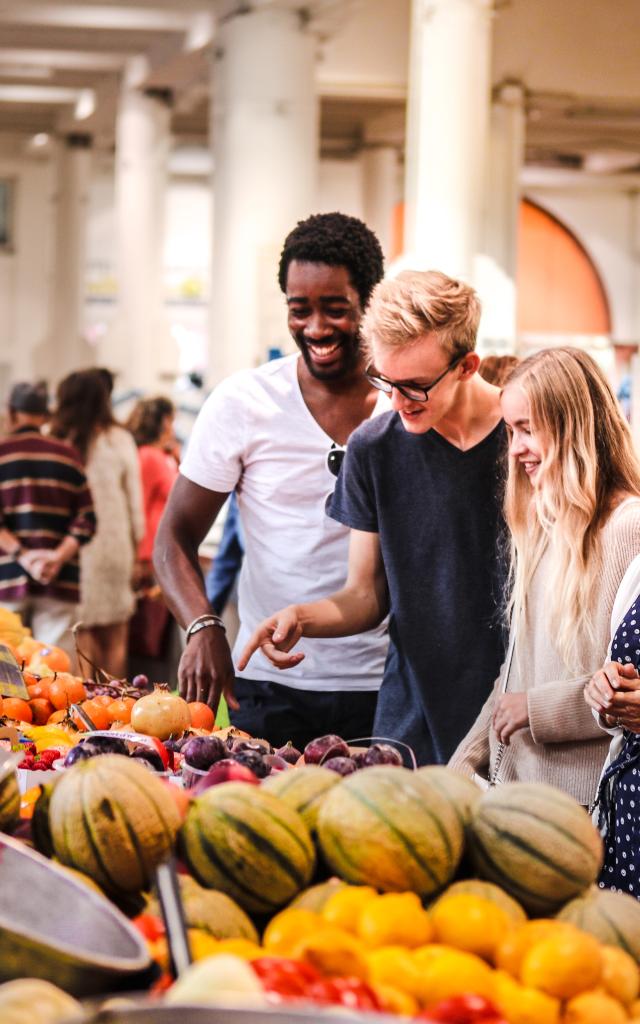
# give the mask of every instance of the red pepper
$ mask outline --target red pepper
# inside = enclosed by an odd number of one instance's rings
[[[133,918],[132,923],[144,938],[149,942],[154,942],[165,936],[165,929],[162,919],[158,916],[147,913],[143,913]]]
[[[268,993],[280,995],[284,998],[306,998],[309,987],[321,980],[321,976],[311,965],[282,957],[263,957],[253,961],[251,965],[261,981],[264,989]]]
[[[468,994],[448,998],[440,1002],[429,1010],[419,1014],[415,1019],[430,1024],[474,1024],[478,1022],[485,1024],[507,1024],[493,1004],[481,996]]]
[[[173,753],[165,746],[163,742],[156,737],[147,737],[149,744],[158,754],[162,760],[164,771],[166,771],[173,768]]]

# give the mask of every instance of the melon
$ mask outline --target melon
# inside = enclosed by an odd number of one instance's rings
[[[274,911],[288,902],[310,882],[315,865],[315,852],[309,832],[301,816],[281,800],[261,787],[241,782],[228,782],[211,788],[192,802],[181,830],[180,841],[184,858],[194,876],[201,885],[223,891],[248,912],[266,913]]]
[[[162,782],[149,770],[131,758],[112,753],[80,762],[68,769],[56,783],[50,798],[49,822],[54,853],[61,863],[87,874],[108,894],[135,893],[150,886],[156,866],[167,858],[172,850],[180,822],[180,814]]]
[[[501,888],[495,884],[477,879],[464,879],[451,884],[438,899],[458,894],[470,894],[481,898],[493,903],[502,909],[515,924],[524,923],[527,919],[527,915],[519,903],[510,896]],[[438,900],[430,905],[429,910],[433,909],[437,904]]]
[[[258,932],[248,915],[225,893],[211,889],[204,888],[189,875],[179,874],[180,892],[186,925],[190,928],[200,929],[217,939],[238,938],[259,944]],[[146,911],[159,917],[161,910],[156,898],[148,900]]]
[[[477,805],[468,829],[471,858],[480,876],[501,886],[533,916],[543,916],[555,913],[563,903],[582,892],[597,879],[603,858],[602,840],[586,811],[568,794],[545,784],[533,783],[510,783],[487,790]]]
[[[316,831],[318,813],[328,791],[340,781],[340,776],[335,772],[317,765],[306,765],[299,768],[275,773],[265,779],[262,786],[285,802],[289,806],[300,814],[312,835]]]
[[[31,821],[31,835],[33,844],[36,850],[45,856],[52,857],[54,852],[49,821],[49,811],[51,795],[53,790],[54,783],[45,783],[42,787],[34,806]]]
[[[14,769],[8,769],[0,779],[0,831],[11,832],[19,822],[21,800],[17,774]]]
[[[558,919],[568,922],[593,935],[606,945],[618,946],[633,957],[636,961],[640,961],[640,902],[630,894],[600,888],[594,885],[581,895],[568,902],[557,914]]]
[[[336,892],[345,887],[346,883],[339,879],[334,877],[303,890],[297,895],[291,903],[289,907],[306,909],[319,914],[331,896]]]
[[[471,818],[474,808],[482,795],[482,790],[467,776],[451,768],[441,765],[431,765],[418,769],[418,774],[446,797],[451,803],[463,826],[467,826]]]
[[[346,777],[325,796],[318,818],[317,829],[322,853],[333,871],[347,882],[357,885],[369,885],[385,892],[412,890],[423,897],[430,897],[452,879],[461,857],[463,848],[463,828],[448,799],[420,777],[419,773],[400,767],[375,766],[363,769]]]

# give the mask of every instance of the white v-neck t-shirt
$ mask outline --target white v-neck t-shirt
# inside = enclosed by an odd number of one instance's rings
[[[192,482],[208,489],[225,493],[236,489],[245,543],[245,555],[239,581],[239,634],[232,653],[235,662],[259,622],[288,604],[315,601],[340,589],[346,583],[349,529],[326,516],[325,503],[336,482],[327,467],[327,454],[333,442],[312,416],[303,399],[297,376],[297,353],[233,375],[221,382],[204,403],[193,430],[179,471]],[[255,680],[268,680],[297,689],[323,691],[341,690],[364,691],[380,688],[387,648],[386,623],[377,628],[352,637],[300,640],[296,648],[307,656],[300,664],[286,671],[276,670],[259,650],[254,654],[246,670],[237,674]],[[374,414],[389,409],[388,400],[382,393]]]

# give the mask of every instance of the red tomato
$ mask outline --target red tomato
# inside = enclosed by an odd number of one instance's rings
[[[307,990],[307,997],[318,1003],[340,1005],[352,1009],[368,1011],[380,1011],[382,1006],[375,992],[364,982],[360,979],[351,977],[335,977],[333,978],[324,978],[310,986]]]
[[[480,995],[466,994],[449,998],[440,1002],[429,1010],[417,1015],[416,1019],[431,1024],[474,1024],[479,1021],[485,1024],[507,1024],[493,1004]]]
[[[251,965],[254,971],[260,979],[266,992],[275,993],[285,998],[304,998],[310,986],[321,980],[320,974],[311,966],[301,962],[280,957],[263,957],[253,961]]]
[[[165,929],[162,919],[158,916],[147,913],[143,913],[133,918],[132,923],[146,940],[153,943],[165,935]]]

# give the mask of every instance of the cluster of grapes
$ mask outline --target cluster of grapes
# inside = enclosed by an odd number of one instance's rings
[[[100,682],[89,679],[84,681],[84,686],[89,698],[104,695],[117,699],[123,697],[131,697],[137,700],[149,693],[149,681],[147,676],[142,673],[133,677],[132,681],[114,679],[109,682]]]

